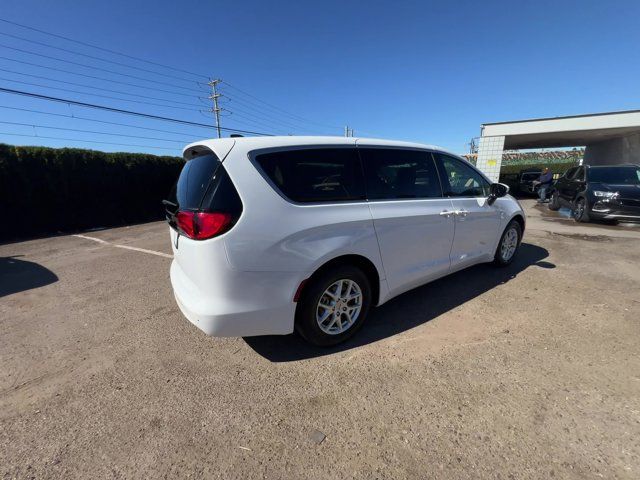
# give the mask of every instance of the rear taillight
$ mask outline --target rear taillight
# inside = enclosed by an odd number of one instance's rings
[[[179,211],[175,216],[177,225],[184,235],[195,240],[204,240],[221,234],[228,230],[233,221],[233,217],[230,213]]]

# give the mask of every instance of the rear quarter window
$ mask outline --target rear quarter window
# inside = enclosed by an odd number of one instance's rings
[[[361,200],[365,198],[363,173],[358,154],[355,148],[316,148],[279,151],[257,154],[255,160],[273,186],[285,197],[295,202],[305,203],[314,202],[328,202]]]

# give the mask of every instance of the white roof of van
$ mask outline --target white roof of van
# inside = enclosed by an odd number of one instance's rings
[[[183,153],[200,146],[204,146],[212,150],[222,159],[231,149],[235,144],[247,151],[256,149],[293,146],[316,145],[351,145],[388,146],[429,149],[452,153],[443,148],[437,146],[410,142],[379,139],[352,137],[330,136],[265,136],[261,137],[241,137],[214,139],[207,139],[191,143],[184,148]]]

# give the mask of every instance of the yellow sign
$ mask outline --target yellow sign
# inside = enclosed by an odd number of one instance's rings
[[[497,161],[494,159],[489,159],[487,162],[488,166],[489,166],[493,167],[497,165]]]

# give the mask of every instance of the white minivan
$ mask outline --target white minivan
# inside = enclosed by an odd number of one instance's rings
[[[288,136],[214,139],[193,143],[184,149],[185,164],[170,199],[165,201],[174,258],[169,272],[177,303],[185,316],[207,334],[217,336],[249,336],[298,332],[310,343],[326,346],[336,344],[352,336],[363,324],[371,308],[420,285],[481,262],[509,265],[519,248],[525,225],[525,215],[518,202],[508,194],[508,186],[491,182],[467,160],[436,147],[404,142],[340,137],[304,137]]]

